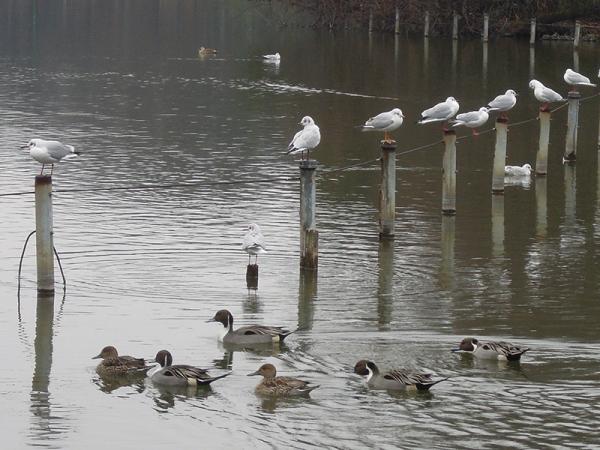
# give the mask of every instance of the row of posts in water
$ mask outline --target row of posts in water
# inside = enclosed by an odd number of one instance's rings
[[[54,259],[52,197],[52,177],[45,175],[38,175],[35,179],[36,254],[38,291],[54,291]],[[300,173],[300,267],[307,269],[318,269],[318,240],[319,235],[316,225],[316,178],[317,160],[301,160],[299,165]],[[396,178],[396,144],[383,142],[381,149],[381,183],[379,193],[379,238],[383,240],[394,238]],[[453,216],[456,212],[456,132],[448,129],[444,134],[444,149],[442,168],[442,214]],[[495,123],[496,137],[493,166],[492,187],[492,194],[504,194],[504,171],[506,155],[508,120],[500,116]],[[563,160],[571,162],[576,160],[579,107],[581,95],[573,91],[568,94],[568,125]],[[551,111],[547,108],[541,108],[539,114],[540,130],[538,151],[536,157],[535,174],[544,177],[547,173]],[[247,276],[258,279],[258,267],[249,267]]]
[[[489,14],[485,13],[483,16],[482,37],[483,42],[488,42],[489,38]],[[452,39],[457,40],[459,35],[459,14],[453,11],[452,26]],[[576,21],[575,23],[573,44],[575,48],[579,47],[581,39],[581,21]],[[529,42],[531,45],[535,44],[536,38],[537,21],[536,18],[530,18],[530,37]],[[430,14],[427,10],[425,13],[424,20],[423,36],[427,39],[430,35]],[[400,34],[400,8],[396,6],[395,13],[395,34]],[[374,23],[373,12],[371,9],[369,17],[369,26],[368,24],[369,33],[373,32]]]

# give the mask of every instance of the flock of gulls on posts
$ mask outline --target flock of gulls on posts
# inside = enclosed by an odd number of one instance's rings
[[[101,377],[125,377],[142,374],[148,376],[154,384],[166,386],[202,386],[227,377],[231,372],[212,377],[207,370],[192,366],[179,364],[173,365],[173,357],[168,350],[160,350],[152,361],[128,356],[120,356],[114,347],[108,345],[95,357],[103,360],[95,369]],[[459,104],[453,96],[422,112],[418,123],[444,122],[444,128],[464,126],[472,129],[473,133],[488,121],[490,112],[497,111],[503,116],[516,105],[517,93],[510,89],[476,111],[458,114]],[[366,377],[367,385],[373,389],[398,390],[426,390],[447,378],[434,380],[431,374],[398,369],[381,372],[374,362],[362,359],[355,364],[353,372]],[[282,343],[286,337],[294,332],[275,326],[252,325],[233,329],[233,315],[228,310],[219,310],[209,322],[217,322],[224,326],[219,340],[225,344],[245,348]],[[260,375],[264,378],[256,387],[257,394],[274,395],[306,395],[319,386],[297,378],[277,376],[276,368],[271,364],[263,364],[258,370],[247,375]],[[451,351],[471,354],[477,358],[492,360],[519,361],[522,355],[530,349],[505,342],[488,341],[484,342],[469,337],[462,340],[457,348]],[[42,164],[41,175],[46,165],[51,165],[51,175],[55,163],[79,155],[73,146],[50,140],[32,139],[23,148],[28,148],[32,158]],[[302,159],[318,146],[321,138],[319,128],[311,117],[305,116],[300,123],[303,128],[295,134],[287,149],[287,154],[301,154]],[[362,127],[363,131],[384,132],[384,142],[392,142],[390,134],[403,124],[404,116],[400,108],[395,108],[367,120]],[[258,225],[250,224],[244,237],[242,249],[247,252],[250,259],[266,252],[264,238]],[[536,99],[542,103],[542,109],[547,109],[550,103],[566,101],[561,95],[534,79],[529,84]],[[586,77],[568,68],[564,75],[565,82],[571,86],[596,86]],[[527,164],[521,166],[505,166],[505,176],[530,176],[531,166]],[[266,62],[279,63],[281,56],[277,53],[263,57]],[[200,47],[199,56],[215,55],[217,50]]]

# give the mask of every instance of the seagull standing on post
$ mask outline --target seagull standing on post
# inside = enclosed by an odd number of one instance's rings
[[[40,175],[43,175],[45,165],[50,164],[51,166],[51,174],[52,176],[54,164],[59,162],[63,159],[68,159],[80,155],[80,153],[75,150],[73,146],[63,144],[58,141],[45,140],[36,138],[30,140],[28,144],[21,146],[22,149],[29,148],[30,154],[31,157],[42,164]]]
[[[574,91],[576,86],[583,86],[596,87],[596,84],[591,83],[589,78],[572,70],[572,69],[568,68],[565,72],[563,78],[567,84],[568,84],[572,87],[571,92]]]
[[[424,124],[432,122],[438,122],[440,121],[445,122],[455,116],[459,109],[459,104],[454,97],[448,97],[445,102],[439,103],[421,113],[421,119],[416,123],[420,124]],[[446,127],[444,126],[444,131],[446,131]]]
[[[389,133],[397,129],[402,125],[404,117],[402,111],[398,108],[394,108],[393,110],[381,113],[367,120],[363,126],[362,131],[384,131],[384,143],[390,143],[395,142],[388,133]]]
[[[264,241],[264,237],[261,232],[260,227],[256,224],[252,223],[248,225],[247,231],[244,237],[242,248],[249,255],[249,259],[248,263],[250,266],[250,259],[252,255],[255,256],[255,265],[257,262],[258,255],[267,252],[265,246]]]
[[[301,158],[304,159],[304,152],[307,151],[307,160],[310,159],[310,151],[319,145],[321,137],[319,128],[310,116],[304,116],[300,123],[303,127],[303,129],[296,133],[289,145],[286,154],[294,154],[301,153]]]

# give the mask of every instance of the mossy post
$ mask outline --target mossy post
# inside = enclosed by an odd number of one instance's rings
[[[381,151],[381,182],[379,194],[379,240],[394,239],[395,209],[396,175],[396,142],[382,142]]]
[[[35,209],[36,231],[36,253],[37,275],[37,284],[38,292],[54,292],[54,262],[53,229],[52,188],[52,177],[48,175],[39,175],[35,177]]]
[[[317,269],[318,265],[318,232],[316,228],[316,175],[317,161],[313,160],[302,160],[299,165],[300,169],[300,267],[307,269]]]
[[[443,159],[443,179],[442,202],[442,213],[445,215],[456,215],[456,132],[453,130],[444,130],[444,141],[445,147]]]

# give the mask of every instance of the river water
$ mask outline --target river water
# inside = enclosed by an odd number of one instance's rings
[[[0,352],[3,358],[1,397],[5,412],[0,425],[4,448],[42,447],[66,449],[183,447],[187,448],[534,448],[599,446],[597,409],[600,401],[600,277],[600,186],[597,160],[598,98],[582,102],[577,165],[562,166],[567,108],[553,114],[548,177],[507,187],[505,196],[491,197],[494,132],[459,141],[456,217],[441,216],[441,145],[398,156],[396,240],[379,244],[377,232],[377,162],[335,173],[326,171],[378,158],[380,135],[361,133],[354,127],[375,113],[401,106],[407,119],[396,135],[399,153],[441,139],[439,125],[415,126],[420,111],[453,94],[463,111],[476,109],[510,87],[521,95],[509,119],[514,123],[536,117],[538,105],[526,86],[532,75],[566,94],[562,72],[576,63],[588,76],[597,73],[597,47],[586,43],[575,56],[568,42],[539,42],[533,50],[519,40],[493,40],[485,49],[479,41],[411,38],[351,31],[332,34],[304,29],[279,29],[261,2],[180,1],[39,2],[36,13],[24,2],[5,2],[1,9],[0,76],[1,194],[31,191],[39,165],[17,148],[33,137],[62,140],[79,148],[83,156],[54,168],[54,241],[68,282],[64,293],[58,270],[55,299],[37,298],[34,241],[24,255],[21,296],[16,296],[19,259],[26,235],[35,228],[33,194],[0,197]],[[176,361],[233,373],[204,391],[164,392],[145,380],[121,387],[98,379],[91,358],[105,345],[115,345],[122,353],[151,358],[161,348],[171,349]],[[309,114],[320,124],[323,138],[318,150],[317,222],[320,233],[319,274],[299,271],[297,162],[283,153],[302,116]],[[218,325],[204,322],[222,307],[231,310],[238,324],[262,323],[299,329],[284,347],[261,351],[229,351],[217,344]],[[382,368],[402,367],[425,370],[450,379],[423,395],[369,391],[351,368],[359,358],[373,359]],[[321,385],[308,399],[272,401],[254,395],[255,378],[245,377],[265,361],[275,364],[281,374],[300,376]],[[483,364],[449,352],[464,336],[507,340],[531,347],[520,364]],[[239,248],[247,223],[260,223],[269,251],[261,258],[258,290],[246,288],[246,256]],[[538,124],[534,121],[509,129],[508,160],[511,164],[535,163]],[[200,46],[217,47],[218,56],[201,59],[195,54]],[[264,64],[259,55],[280,51],[281,65]]]

